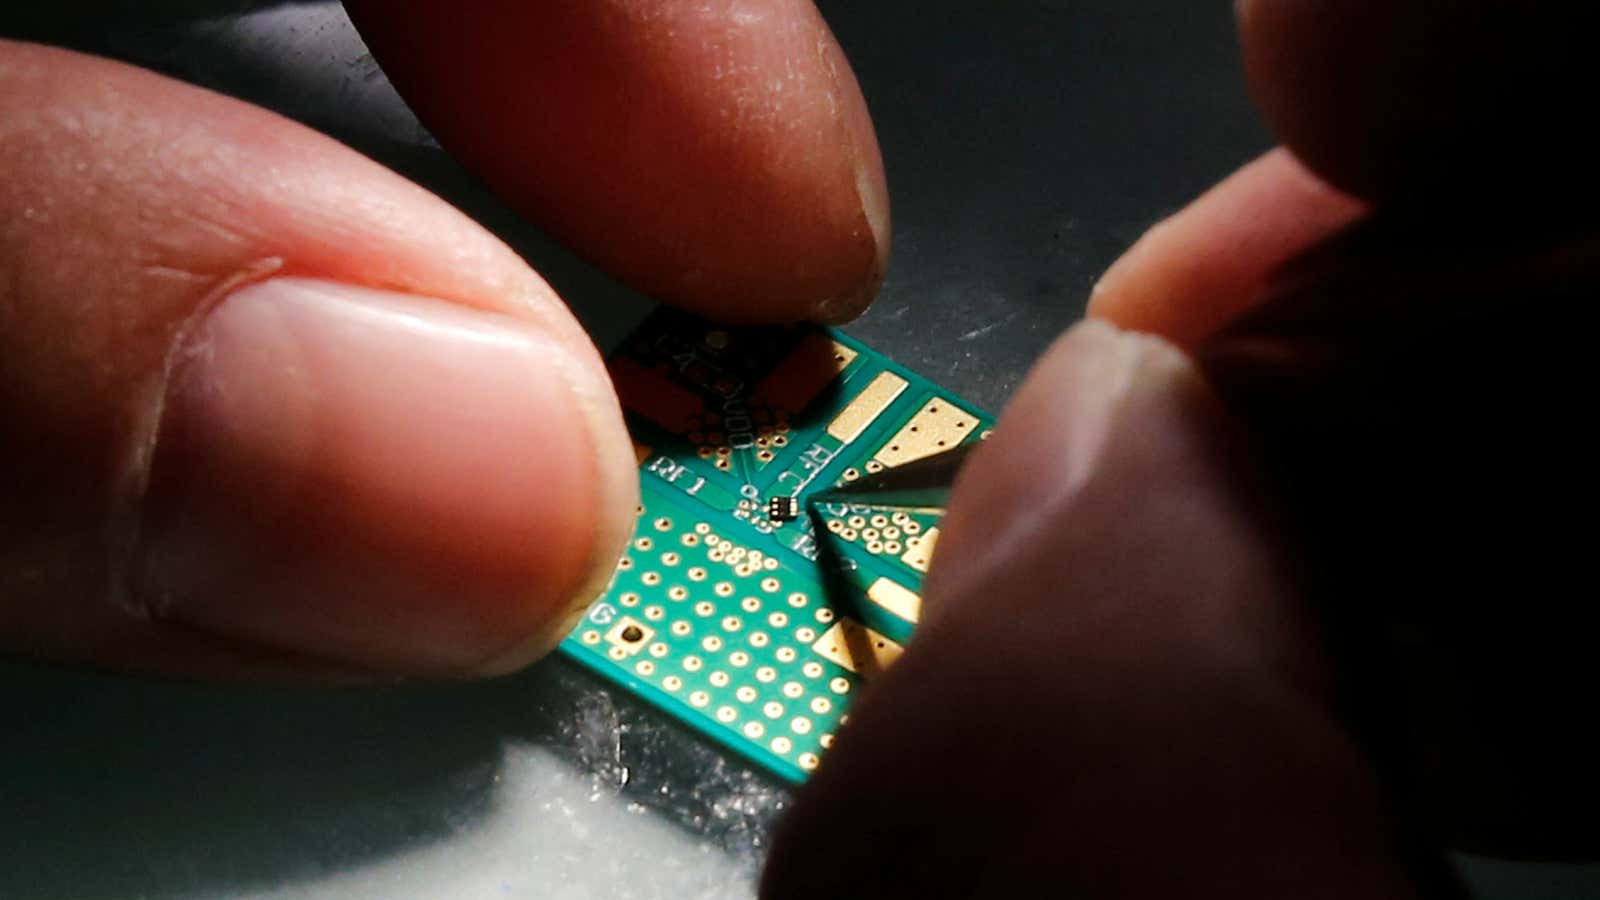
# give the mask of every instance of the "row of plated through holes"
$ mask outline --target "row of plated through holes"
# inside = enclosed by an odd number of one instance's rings
[[[711,711],[712,698],[706,690],[691,690],[686,700],[753,741],[763,741],[776,754],[787,757],[795,748],[795,740],[786,734],[767,735],[782,730],[797,736],[809,736],[817,726],[810,715],[796,715],[781,723],[788,710],[775,699],[762,704],[758,712],[743,709],[760,698],[754,685],[742,684],[734,692],[739,705],[724,704]],[[703,521],[678,538],[687,553],[702,545],[707,548],[707,561],[729,564],[737,576],[748,578],[778,569],[777,559],[739,547],[713,533]],[[817,629],[808,623],[808,618],[823,626],[834,621],[834,611],[823,605],[806,614],[811,599],[804,592],[792,591],[784,599],[791,612],[781,609],[766,614],[766,625],[780,633],[794,623],[793,638],[805,648],[817,639]],[[699,645],[708,655],[726,650],[726,663],[736,669],[747,669],[752,661],[749,651],[734,648],[746,624],[743,615],[723,615],[713,633],[704,636]],[[645,648],[649,657],[634,662],[634,671],[674,695],[684,689],[684,679],[655,662],[671,654],[666,643],[654,640]],[[807,700],[807,684],[792,679],[781,686],[781,693],[792,701],[805,701],[812,715],[823,717],[833,714],[836,700],[820,691]],[[618,603],[653,624],[667,619],[667,609],[658,603],[642,606],[639,594],[629,591],[618,596]],[[622,664],[637,650],[626,645],[645,640],[644,630],[625,626],[607,656]],[[757,650],[769,647],[775,638],[759,625],[744,635],[744,641]],[[828,673],[822,662],[812,659],[803,663],[800,670],[807,681],[822,679]],[[827,691],[835,696],[850,693],[851,679],[838,674],[827,680]],[[673,570],[685,561],[681,552],[670,548],[658,554],[662,568]],[[676,662],[685,672],[696,673],[708,665],[703,657],[691,653]],[[759,582],[760,594],[775,595],[783,592],[779,578],[766,573]],[[760,615],[764,601],[753,593],[740,599],[740,607],[746,614]],[[665,626],[677,638],[689,637],[695,629],[685,617]],[[778,663],[797,662],[799,652],[792,646],[779,646],[771,652]],[[705,620],[715,616],[718,606],[704,599],[692,605],[694,615]],[[712,670],[706,678],[713,687],[730,687],[734,678],[725,670]],[[774,666],[757,666],[753,673],[755,680],[767,685],[779,679]],[[705,566],[688,566],[683,573],[690,582],[705,582],[711,577]],[[729,597],[738,592],[732,580],[717,580],[711,588],[718,597]],[[656,550],[656,540],[643,534],[633,542],[633,550],[644,554]],[[688,601],[689,588],[673,584],[665,592],[670,601]],[[661,572],[651,569],[640,574],[640,583],[653,587],[663,584]],[[804,769],[813,769],[819,761],[816,752],[801,752],[795,760]],[[584,643],[598,646],[605,638],[599,630],[588,629],[580,635]],[[661,516],[651,523],[657,532],[672,532],[673,521]],[[832,745],[832,733],[817,733],[817,744],[824,749]],[[636,566],[632,556],[621,559],[618,569],[629,570]]]

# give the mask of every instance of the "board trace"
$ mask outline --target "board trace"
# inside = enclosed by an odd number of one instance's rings
[[[798,782],[819,765],[858,690],[898,658],[920,617],[920,584],[938,540],[941,510],[807,501],[820,491],[989,436],[990,416],[843,334],[817,326],[727,327],[664,308],[652,314],[609,361],[636,448],[642,495],[636,532],[607,590],[560,646],[567,655],[694,729],[785,779]]]

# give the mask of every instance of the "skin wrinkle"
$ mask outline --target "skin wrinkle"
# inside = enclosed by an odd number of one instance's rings
[[[598,353],[545,286],[509,251],[424,192],[291,121],[128,66],[50,48],[5,42],[3,159],[27,175],[5,190],[7,257],[18,256],[5,325],[22,346],[6,355],[16,388],[6,402],[22,421],[61,421],[35,449],[21,443],[21,475],[44,476],[16,496],[51,513],[35,522],[34,547],[51,583],[26,596],[95,595],[104,553],[115,557],[110,578],[125,567],[140,495],[152,487],[150,456],[174,451],[160,445],[166,391],[183,378],[182,359],[237,272],[269,259],[273,274],[392,289],[482,309],[515,312],[570,342],[571,357],[534,365],[547,391],[560,393],[564,412],[577,418],[569,444],[581,450],[586,437],[614,450],[579,457],[571,488],[592,484],[608,509],[638,489]],[[748,235],[738,253],[701,269],[701,281],[724,284],[724,296],[673,298],[709,309],[756,293],[774,298],[760,318],[803,318],[819,296],[848,293],[873,257],[856,220],[876,172],[861,172],[871,132],[849,132],[861,115],[852,78],[837,58],[820,71],[812,50],[832,47],[821,20],[806,2],[717,2],[689,5],[653,2],[632,5],[653,31],[636,55],[613,35],[597,34],[599,54],[614,63],[596,70],[597,95],[616,93],[660,118],[620,136],[653,154],[645,166],[606,166],[671,181],[662,194],[728,184],[736,203],[667,203],[657,232],[699,256],[729,233]],[[17,633],[48,655],[69,656],[73,629],[125,639],[130,662],[166,639],[87,608],[35,614]],[[582,579],[566,569],[589,554],[608,563],[627,536],[626,516],[612,526],[576,520],[567,525],[560,581]],[[724,110],[738,123],[734,144],[710,148],[713,164],[696,166],[692,157]],[[561,141],[586,128],[606,140],[611,127],[579,118],[576,129],[550,128],[556,146],[535,145],[558,162]],[[738,95],[725,99],[707,79],[692,78],[702,57],[716,63]],[[626,260],[649,236],[602,236]],[[568,13],[575,28],[605,31],[603,13]],[[72,489],[43,487],[67,469],[85,473]],[[47,564],[42,549],[53,541],[78,545]],[[768,238],[759,235],[775,211],[791,221]],[[702,123],[674,132],[670,114]],[[566,184],[584,183],[581,154]],[[805,280],[783,295],[784,275]],[[73,574],[73,555],[94,557]],[[846,156],[839,130],[857,140]],[[633,192],[636,186],[614,178],[613,190]],[[609,566],[597,566],[593,581],[610,577]],[[601,528],[600,546],[583,539]]]
[[[216,282],[190,313],[172,329],[169,347],[159,370],[131,396],[129,407],[118,423],[122,438],[114,444],[108,509],[103,526],[108,559],[106,601],[138,618],[153,620],[162,617],[162,597],[138,596],[134,568],[137,562],[142,508],[157,447],[169,384],[179,362],[203,351],[190,345],[190,339],[204,319],[225,298],[246,285],[269,278],[283,269],[283,259],[266,257]]]
[[[17,176],[0,184],[0,318],[12,340],[0,364],[8,420],[37,430],[6,441],[14,485],[6,555],[10,603],[5,616],[11,647],[62,661],[92,658],[123,667],[224,672],[246,658],[220,638],[149,620],[161,599],[137,595],[128,580],[165,403],[185,343],[224,296],[271,275],[292,275],[393,290],[513,316],[553,337],[572,357],[536,366],[548,392],[583,384],[572,443],[615,448],[574,459],[572,476],[596,487],[595,502],[554,514],[567,523],[572,550],[549,576],[564,583],[584,577],[570,568],[614,555],[629,526],[631,459],[596,349],[545,284],[506,246],[429,193],[305,127],[222,96],[116,63],[35,45],[0,41],[0,162]],[[555,596],[536,606],[517,603],[513,584],[505,634],[542,630],[567,610]],[[508,637],[493,633],[455,659],[498,653]],[[262,669],[283,655],[256,649]],[[582,544],[599,529],[600,545]],[[565,454],[552,473],[567,473]]]
[[[749,0],[743,3],[606,2],[520,6],[515,18],[538,32],[521,44],[453,13],[443,0],[423,0],[411,22],[396,22],[378,3],[352,3],[353,16],[379,58],[440,140],[520,210],[591,260],[647,294],[736,321],[814,318],[821,300],[853,292],[871,273],[875,251],[861,222],[856,169],[842,127],[858,128],[860,144],[871,146],[870,132],[853,83],[847,96],[829,95],[832,74],[822,69],[814,46],[832,40],[814,9],[798,0]],[[528,79],[528,91],[502,102],[454,100],[478,72]],[[563,129],[528,126],[537,117],[515,116],[523,124],[492,131],[482,124],[490,110],[536,111]],[[520,152],[548,160],[538,171],[506,164]],[[609,172],[591,188],[591,171]],[[477,58],[461,48],[482,46]]]
[[[253,181],[252,195],[231,196],[227,192],[232,173],[255,162],[245,158],[242,149],[201,126],[186,127],[177,140],[153,127],[150,141],[169,140],[174,152],[163,152],[152,160],[173,182],[190,188],[191,205],[165,212],[186,224],[200,228],[224,246],[209,248],[210,253],[227,256],[241,247],[270,245],[274,237],[268,226],[251,213],[261,186]],[[409,223],[399,197],[389,194],[375,195],[341,181],[319,185],[330,192],[319,205],[297,209],[295,214],[332,232],[344,232],[357,241],[365,235],[361,223],[380,220],[407,231]],[[489,291],[516,301],[523,311],[536,314],[544,324],[557,328],[569,338],[581,337],[581,331],[552,314],[548,287],[531,273],[514,285],[499,274],[504,270],[478,246],[453,241],[440,249],[452,256],[452,267],[496,274]],[[391,269],[370,269],[365,284],[408,292],[417,289],[416,281]],[[297,190],[296,183],[275,166],[264,169],[268,189]],[[174,187],[141,179],[129,183],[155,201]],[[191,242],[170,247],[172,254],[192,260],[198,248]],[[399,184],[400,192],[419,198],[432,196],[409,182]],[[262,132],[263,142],[280,143],[271,133]],[[153,229],[151,234],[162,236],[168,229]],[[139,208],[162,209],[152,202]],[[186,228],[174,233],[193,235]],[[536,302],[536,293],[548,302]]]
[[[609,548],[596,546],[587,536],[604,526],[566,517],[545,515],[565,533],[558,535],[560,544],[571,547],[557,562],[559,577],[534,578],[505,585],[506,611],[516,613],[509,626],[481,632],[469,643],[459,639],[459,634],[470,634],[475,629],[501,621],[501,617],[481,621],[471,617],[461,620],[466,630],[459,633],[451,630],[452,620],[441,619],[429,630],[447,645],[460,645],[460,651],[429,665],[429,672],[441,678],[479,674],[483,659],[502,656],[505,644],[528,641],[526,635],[543,632],[566,612],[566,603],[573,602],[574,584],[582,579],[585,573],[572,569],[588,554],[604,553]],[[559,455],[549,458],[551,465],[546,469],[538,441],[518,444],[527,448],[528,457],[515,466],[516,484],[538,484],[530,473],[546,473],[577,484],[593,483],[612,459],[593,450],[593,427],[571,418],[579,414],[561,394],[566,379],[556,369],[565,362],[559,339],[531,328],[519,320],[513,320],[523,338],[504,346],[518,347],[529,337],[535,341],[529,352],[507,359],[517,369],[500,375],[501,383],[511,388],[510,397],[501,392],[504,407],[517,408],[519,419],[523,411],[537,417],[547,399],[531,399],[559,397],[550,413],[573,426],[562,430],[570,436]],[[360,479],[352,483],[342,477],[322,478],[337,470],[342,455],[335,450],[353,434],[358,441],[365,432],[349,432],[345,420],[328,414],[337,410],[318,401],[321,380],[307,381],[302,377],[299,386],[293,385],[281,393],[300,398],[302,386],[306,395],[298,405],[301,414],[288,414],[293,443],[279,443],[282,453],[276,458],[289,460],[285,469],[296,477],[273,490],[278,498],[289,498],[287,506],[299,506],[294,497],[335,497],[349,486],[356,492],[352,502],[360,505],[366,497]],[[268,379],[281,382],[302,370],[312,377],[325,368],[328,346],[318,341],[315,333],[302,334],[303,329],[290,328],[286,333],[268,331],[269,343],[273,332],[295,339],[279,344],[281,351],[273,357],[275,371]],[[211,348],[197,345],[191,340],[183,342],[175,377],[179,397],[191,397],[196,392],[225,397],[230,394],[213,394],[216,388],[209,374],[213,367],[208,362],[192,368],[185,363],[199,353],[203,360]],[[448,318],[441,324],[423,316],[412,316],[403,310],[384,317],[392,327],[415,334],[426,333],[448,339],[455,335],[469,339],[478,334],[475,316],[458,330]],[[471,504],[433,509],[427,520],[437,534],[470,535],[476,514]],[[349,558],[364,560],[363,549],[374,546],[369,537],[382,547],[389,535],[413,532],[403,525],[394,531],[382,525],[351,531],[337,529],[331,533],[333,540],[355,547]],[[566,495],[576,494],[584,498],[580,504],[566,506],[584,515],[594,506],[615,507],[607,498],[594,497],[589,490],[567,489]],[[141,574],[148,580],[154,571],[157,580],[140,582],[144,588],[164,589],[159,573],[166,571],[161,565],[150,567],[148,554],[141,562]],[[404,483],[391,481],[376,486],[386,489],[389,502],[405,503],[410,490]],[[234,322],[234,344],[242,333],[237,328],[238,319],[226,303],[220,307],[224,322]],[[279,279],[285,286],[300,282],[303,288],[317,289],[313,279]],[[245,389],[249,383],[224,376],[219,385]],[[271,421],[252,417],[245,424],[247,431],[251,426],[271,428]],[[195,607],[179,607],[170,615],[188,619]],[[493,460],[479,459],[476,469],[492,473]],[[422,547],[433,546],[429,538],[415,548],[419,558],[428,554]],[[271,306],[243,306],[263,311],[273,323]],[[528,627],[527,612],[538,611],[535,627]],[[338,399],[340,380],[336,377],[332,383],[333,397]],[[217,361],[225,371],[229,367],[219,348]],[[493,566],[503,561],[514,567],[522,565],[507,560],[483,560]],[[516,384],[528,385],[527,393],[519,398]],[[183,422],[183,410],[193,410],[187,402],[180,409],[178,422]],[[159,458],[155,470],[156,478],[162,478],[162,463]],[[376,595],[383,596],[383,578],[379,576]],[[218,312],[214,310],[204,319],[208,322],[217,321]],[[159,553],[171,544],[152,543]],[[469,421],[473,408],[469,404],[463,422]],[[162,540],[163,531],[151,532],[157,542]],[[483,540],[496,541],[494,534],[485,534]],[[163,510],[161,498],[152,509]],[[402,515],[390,520],[400,522],[409,517]],[[424,484],[420,497],[430,496]],[[339,291],[339,286],[330,284],[328,291]],[[191,603],[195,597],[187,595],[181,599]],[[568,453],[567,446],[580,451],[575,454]],[[305,465],[295,461],[304,458],[310,459]],[[147,527],[160,520],[146,520]],[[210,333],[209,323],[201,333]],[[239,290],[228,294],[237,298]],[[526,656],[514,662],[526,662]],[[303,343],[297,338],[310,338]]]
[[[807,188],[807,150],[830,135],[801,132],[806,127],[844,132],[839,136],[849,144],[848,158],[853,162],[857,205],[861,205],[865,193],[860,182],[871,177],[853,136],[840,115],[839,92],[845,89],[827,39],[820,37],[812,44],[828,80],[824,89],[814,87],[806,66],[800,66],[792,48],[807,36],[806,21],[792,17],[775,24],[768,8],[738,16],[731,8],[702,7],[700,16],[720,27],[710,30],[702,45],[715,79],[733,83],[719,92],[719,115],[727,125],[722,134],[706,137],[708,144],[732,139],[749,145],[754,140],[764,151],[754,170],[775,184],[791,183],[790,190]],[[839,298],[826,298],[818,303],[833,320],[853,317],[874,293],[882,277],[874,272],[864,287]],[[759,63],[745,61],[749,46],[780,47],[785,51],[779,76],[761,80],[751,77],[775,65],[769,56]],[[824,122],[812,123],[807,116],[794,114],[790,108],[813,102],[819,96],[825,99],[830,114]],[[800,255],[787,261],[793,277],[802,281],[812,275],[813,263]],[[765,132],[787,132],[785,139],[761,140]],[[681,277],[684,284],[697,282],[695,270],[686,270]],[[759,42],[753,42],[739,33],[746,30],[762,35]],[[677,101],[693,104],[692,96]]]

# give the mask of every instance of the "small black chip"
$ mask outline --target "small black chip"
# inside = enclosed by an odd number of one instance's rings
[[[779,523],[793,521],[799,517],[799,502],[794,496],[774,496],[769,499],[768,516],[772,521]]]

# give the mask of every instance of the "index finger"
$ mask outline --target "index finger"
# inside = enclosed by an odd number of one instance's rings
[[[674,2],[502,2],[461,4],[443,0],[415,0],[403,5],[352,0],[349,12],[391,78],[440,141],[525,215],[593,261],[645,293],[724,320],[848,319],[864,308],[881,283],[888,250],[888,202],[880,155],[863,97],[839,46],[810,0],[749,0],[711,5]]]

